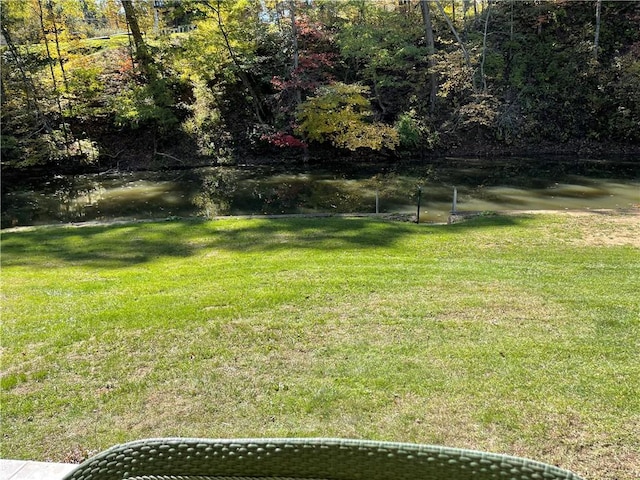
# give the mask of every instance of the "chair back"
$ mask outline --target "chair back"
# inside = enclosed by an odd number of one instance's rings
[[[167,438],[142,440],[116,446],[87,460],[66,476],[63,480],[242,480],[246,479],[279,480],[519,480],[583,480],[571,472],[553,466],[527,459],[483,452],[427,445],[354,440],[293,438],[289,439],[215,439]]]

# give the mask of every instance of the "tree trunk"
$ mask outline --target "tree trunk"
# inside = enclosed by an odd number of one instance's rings
[[[483,36],[483,43],[481,63],[480,67],[481,71],[482,89],[485,94],[487,90],[486,76],[484,69],[486,57],[486,48],[488,28],[489,19],[491,11],[491,0],[489,0],[487,9],[485,15],[485,22]]]
[[[594,46],[593,52],[594,60],[598,60],[599,39],[601,19],[601,10],[602,0],[596,0],[596,23],[595,27]]]
[[[472,71],[472,67],[469,54],[463,42],[451,20],[444,10],[439,0],[435,0],[435,4],[436,4],[439,10],[444,17],[446,22],[459,45],[462,51],[467,67]],[[475,84],[475,78],[472,77],[473,87],[474,91],[476,91],[477,87]]]
[[[471,67],[470,57],[463,42],[451,20],[444,10],[439,0],[435,0],[435,4],[436,4],[439,10],[444,17],[446,22],[459,45],[463,53],[467,66]]]
[[[427,57],[429,73],[430,92],[429,97],[429,110],[432,114],[435,110],[437,94],[437,78],[434,69],[434,63],[435,45],[431,17],[428,0],[421,0],[420,3],[425,32],[425,38],[427,46]]]
[[[243,68],[240,61],[235,52],[232,46],[222,18],[221,11],[220,0],[218,0],[216,6],[211,5],[207,0],[203,0],[202,4],[211,10],[216,14],[216,18],[219,30],[222,35],[228,52],[234,65],[237,74],[243,84],[248,91],[252,100],[257,118],[259,122],[264,123],[266,116],[265,112],[257,92]]]
[[[152,59],[149,53],[138,24],[137,15],[131,0],[121,0],[127,22],[132,35],[135,48],[135,57],[138,62],[140,70],[145,76],[153,76]]]
[[[48,3],[47,6],[53,27],[54,37],[56,47],[56,51],[58,56],[58,61],[62,74],[63,79],[63,83],[67,92],[69,91],[68,81],[62,57],[60,48],[60,44],[58,32],[59,31],[54,12],[52,3]]]
[[[513,10],[514,4],[514,0],[510,0],[510,18],[509,22],[510,28],[510,42],[513,42],[514,38],[514,14]],[[511,57],[511,51],[512,47],[510,43],[509,49],[510,55]]]
[[[22,77],[22,84],[26,99],[28,109],[34,112],[37,121],[43,119],[48,132],[51,130],[46,122],[46,118],[42,114],[38,101],[38,96],[36,88],[32,78],[28,75],[24,62],[18,50],[12,40],[11,34],[5,24],[0,24],[0,28],[8,47],[9,51],[13,57],[21,77]]]
[[[54,37],[59,66],[61,70],[65,93],[66,91],[67,105],[70,121],[73,116],[73,109],[69,94],[69,85],[68,80],[64,66],[64,62],[61,54],[59,37],[58,32],[59,31],[55,16],[55,13],[53,7],[53,5],[50,1],[47,6],[54,32]],[[82,157],[83,154],[81,144],[78,141],[79,153]],[[66,136],[66,127],[63,121],[63,127]],[[85,3],[83,7],[87,7]]]
[[[293,55],[293,65],[292,76],[297,74],[297,71],[299,67],[299,55],[298,32],[296,22],[296,0],[290,0],[289,4],[291,20],[291,27]],[[302,102],[302,91],[296,86],[294,91],[296,104],[298,107]],[[303,153],[303,161],[306,166],[309,159],[309,151],[307,142],[304,142]]]
[[[65,150],[69,156],[69,135],[67,130],[60,96],[53,66],[53,60],[51,56],[48,39],[47,38],[47,30],[44,21],[44,15],[41,0],[38,0],[39,16],[40,24],[43,36],[49,66],[52,80],[53,89],[55,93],[58,110],[61,119],[61,123],[65,141]]]
[[[296,6],[295,4],[296,0],[290,0],[289,4],[290,8],[292,40],[293,56],[293,64],[292,75],[296,75],[299,67],[299,47],[297,38],[296,11]],[[295,94],[296,104],[299,105],[302,103],[302,98],[300,89],[296,87],[295,90]]]

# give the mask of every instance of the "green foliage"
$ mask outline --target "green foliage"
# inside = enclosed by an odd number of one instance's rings
[[[370,122],[372,114],[370,102],[362,95],[369,92],[367,87],[337,82],[331,85],[319,88],[315,96],[309,98],[300,106],[297,118],[299,123],[298,130],[309,140],[320,142],[328,142],[337,147],[352,150],[360,148],[366,148],[377,150],[384,148],[394,149],[398,143],[398,134],[394,129],[378,122]]]
[[[69,71],[68,90],[67,94],[74,98],[75,114],[89,116],[100,113],[104,91],[104,83],[100,80],[100,76],[103,71],[101,66],[93,65],[95,66],[83,66],[75,68]]]
[[[467,102],[474,93],[473,77],[474,73],[465,63],[462,52],[458,50],[454,50],[450,52],[442,52],[435,55],[434,69],[439,79],[438,97],[446,102],[444,107],[452,110],[458,108]]]
[[[366,23],[352,23],[344,26],[337,37],[341,52],[345,59],[360,63],[365,69],[386,68],[398,70],[404,70],[407,61],[416,60],[426,52],[416,45],[420,37],[419,25],[408,21],[407,17],[396,12],[388,12],[374,9],[368,17]]]
[[[2,135],[2,157],[4,165],[10,165],[15,168],[24,168],[72,159],[82,164],[92,164],[98,160],[100,153],[99,147],[96,142],[89,139],[80,139],[74,138],[66,125],[66,133],[62,126],[31,138],[20,138],[9,135]]]
[[[399,138],[399,144],[403,149],[410,150],[414,150],[420,148],[424,148],[433,149],[439,144],[439,136],[437,132],[433,132],[422,118],[417,113],[415,109],[413,109],[400,115],[395,127]]]
[[[0,21],[5,29],[11,33],[12,41],[16,44],[27,44],[40,41],[41,31],[35,11],[36,11],[32,1],[3,1],[0,7]]]
[[[486,56],[484,68],[487,79],[494,81],[501,81],[503,78],[505,67],[505,61],[504,57],[501,52],[488,52]]]
[[[296,41],[294,45],[290,3],[273,0],[168,1],[159,18],[159,27],[176,23],[196,25],[195,30],[169,36],[154,32],[154,3],[135,0],[135,11],[149,55],[147,67],[135,62],[128,35],[113,35],[126,29],[120,0],[29,0],[2,3],[2,31],[9,43],[1,52],[3,165],[27,166],[49,161],[93,161],[98,153],[120,151],[113,143],[116,131],[133,136],[138,128],[179,129],[191,154],[230,158],[241,149],[261,155],[265,150],[264,136],[276,132],[289,136],[295,130],[326,147],[381,150],[401,147],[405,155],[437,146],[446,149],[452,145],[502,143],[526,147],[526,143],[601,141],[633,145],[640,140],[640,56],[640,2],[603,2],[598,57],[594,58],[595,11],[591,2],[490,2],[474,14],[469,2],[464,17],[458,0],[455,20],[451,2],[440,1],[462,41],[456,40],[440,11],[432,7],[436,53],[427,59],[424,28],[418,7],[390,0],[371,2],[367,0],[296,2]],[[431,103],[431,78],[437,83],[437,98]]]
[[[68,154],[78,158],[83,164],[92,164],[96,163],[100,155],[100,149],[96,142],[89,139],[76,139],[71,142],[68,148]]]
[[[406,99],[398,95],[398,91],[414,88],[414,82],[422,81],[415,69],[408,68],[408,66],[421,62],[425,54],[425,48],[419,45],[421,41],[421,29],[419,23],[397,11],[388,11],[373,7],[370,3],[365,3],[366,21],[348,23],[341,28],[337,38],[341,53],[350,72],[356,79],[371,86],[378,106],[386,113],[390,110],[395,115],[406,107]]]
[[[411,112],[401,114],[397,122],[396,127],[399,137],[399,145],[405,148],[414,148],[420,146],[422,134],[421,136],[419,121],[416,117],[415,111],[409,111]]]
[[[11,164],[15,164],[19,160],[21,156],[20,141],[16,136],[12,135],[8,135],[2,134],[0,137],[0,154],[3,162],[7,162]]]
[[[640,40],[638,28],[629,30],[630,22],[640,14],[639,4],[604,2],[600,40],[600,55],[597,64],[593,59],[593,48],[595,12],[592,3],[586,2],[557,3],[545,2],[534,4],[524,2],[494,3],[494,17],[503,31],[498,35],[489,37],[490,50],[485,67],[494,91],[504,92],[509,101],[498,105],[497,136],[506,141],[522,136],[560,142],[576,139],[590,138],[608,141],[622,139],[626,142],[631,142],[624,132],[630,132],[633,137],[639,129],[638,124],[626,123],[625,118],[634,108],[629,108],[640,93],[631,76],[624,80],[625,88],[618,88],[618,74],[625,70],[620,49],[621,39],[629,46]],[[503,57],[502,63],[495,55],[500,52]],[[615,133],[609,127],[623,127]],[[504,65],[500,75],[500,63]],[[614,40],[613,31],[619,38]]]
[[[126,126],[135,129],[143,125],[156,125],[162,130],[167,130],[176,125],[177,121],[176,117],[168,107],[171,103],[171,97],[164,82],[160,81],[152,84],[132,85],[113,99],[111,106],[115,114],[115,123],[119,126]]]
[[[196,138],[200,155],[207,155],[219,158],[223,158],[229,155],[228,148],[230,140],[221,112],[218,106],[215,94],[203,81],[194,82],[194,87],[193,92],[194,100],[190,107],[190,116],[182,122],[182,128],[186,133]]]
[[[610,136],[630,142],[640,142],[640,43],[637,43],[634,50],[617,58],[613,71],[613,79],[610,84],[611,93],[607,100],[611,101],[608,129]]]
[[[61,124],[58,128],[53,129],[34,138],[21,142],[21,146],[23,149],[23,154],[20,159],[18,166],[24,167],[48,163],[64,159],[69,153],[68,133],[66,138]]]
[[[91,66],[87,67],[82,67],[74,69],[70,74],[69,83],[70,93],[83,100],[90,102],[96,99],[104,91],[104,84],[100,81],[99,76],[102,72],[102,68],[98,66]]]

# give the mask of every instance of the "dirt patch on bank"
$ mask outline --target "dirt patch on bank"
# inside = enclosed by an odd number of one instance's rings
[[[605,246],[615,246],[626,245],[640,248],[640,215],[631,215],[603,217],[599,222],[599,228],[595,230],[587,225],[583,228],[578,219],[577,224],[577,228],[582,229],[582,244],[586,245]]]
[[[570,242],[577,246],[628,246],[640,248],[640,207],[631,209],[619,210],[539,210],[487,212],[460,212],[449,217],[448,223],[459,223],[476,217],[489,215],[494,216],[527,216],[543,214],[548,215],[559,215],[565,218],[563,229],[565,233],[570,234],[566,236]]]
[[[614,210],[582,211],[572,211],[564,212],[569,218],[565,228],[571,229],[574,237],[573,243],[579,246],[628,246],[640,248],[640,209],[622,211]]]

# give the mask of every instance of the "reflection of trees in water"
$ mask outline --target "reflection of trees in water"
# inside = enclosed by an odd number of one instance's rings
[[[231,208],[233,197],[238,188],[239,174],[239,170],[229,169],[218,169],[207,173],[202,179],[200,192],[195,195],[193,199],[193,203],[199,210],[198,214],[207,218],[211,218],[218,215],[227,215],[231,213]]]
[[[167,213],[184,216],[200,215],[206,217],[233,214],[330,213],[375,212],[377,191],[381,212],[406,212],[416,204],[417,187],[422,186],[422,203],[431,210],[443,208],[447,211],[451,203],[453,187],[457,187],[459,203],[482,200],[482,208],[495,208],[485,203],[490,202],[497,208],[538,208],[542,199],[544,208],[553,208],[546,200],[552,197],[560,208],[576,206],[575,202],[561,203],[559,199],[582,200],[615,197],[625,206],[638,190],[625,179],[638,183],[638,162],[628,161],[610,162],[598,161],[509,159],[500,161],[448,158],[432,164],[409,165],[405,164],[363,168],[346,165],[343,171],[317,169],[218,167],[165,173],[143,172],[133,174],[62,176],[34,182],[25,179],[23,184],[6,181],[2,186],[2,227],[64,221],[83,221],[97,219],[166,217]],[[623,185],[614,191],[603,181],[610,178]],[[597,209],[605,203],[594,203],[590,205]]]
[[[368,189],[357,183],[350,184],[343,181],[331,181],[324,179],[307,178],[293,179],[276,183],[269,181],[261,182],[253,186],[250,195],[255,204],[252,208],[265,214],[302,213],[308,212],[337,213],[344,213],[364,211],[373,211],[375,191]]]
[[[330,213],[375,212],[377,192],[383,210],[410,203],[418,183],[425,183],[430,175],[430,169],[427,174],[417,178],[398,175],[396,172],[368,175],[341,176],[324,173],[291,173],[287,174],[271,172],[261,177],[241,175],[233,176],[233,170],[224,170],[211,173],[202,180],[202,191],[195,196],[194,203],[200,210],[200,214],[207,216],[243,213],[278,214],[315,212]]]
[[[39,220],[68,222],[73,221],[85,220],[94,216],[90,213],[104,192],[101,182],[84,177],[69,177],[57,176],[43,184],[10,192],[3,196],[2,227],[5,228],[17,225],[30,224]]]
[[[268,214],[295,213],[305,206],[305,200],[309,195],[310,186],[307,181],[302,180],[300,181],[291,181],[274,184],[271,182],[265,182],[259,185],[255,185],[251,193],[251,197],[256,203],[256,207],[261,213]]]
[[[57,211],[58,215],[57,220],[64,221],[69,221],[86,220],[88,215],[93,219],[95,212],[96,204],[102,197],[105,190],[102,186],[101,182],[85,178],[75,179],[64,178],[65,181],[57,188],[53,194],[53,198],[57,200],[58,204],[58,208],[51,211]]]
[[[587,160],[575,158],[553,157],[547,158],[471,159],[467,158],[461,159],[451,158],[437,167],[438,173],[443,182],[458,185],[464,185],[470,188],[475,187],[508,185],[516,187],[541,189],[552,186],[557,182],[575,181],[577,177],[600,180],[610,178],[617,178],[633,180],[638,177],[638,163],[634,161],[625,161]]]
[[[313,209],[325,212],[330,212],[345,213],[366,211],[371,212],[375,210],[375,189],[364,188],[357,182],[319,182],[314,189],[310,201]]]

